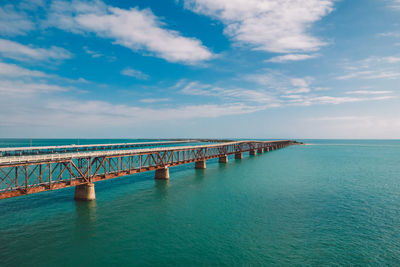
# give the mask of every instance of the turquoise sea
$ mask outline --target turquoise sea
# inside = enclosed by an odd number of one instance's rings
[[[400,141],[352,140],[301,140],[309,145],[295,146],[239,160],[231,158],[226,166],[214,160],[207,161],[207,170],[194,170],[194,164],[170,168],[171,181],[155,181],[153,172],[144,173],[96,183],[96,201],[86,203],[73,201],[74,189],[70,188],[24,196],[0,201],[0,266],[199,266],[221,265],[226,266],[305,266],[353,265],[357,266],[400,265]],[[72,140],[33,140],[33,145],[70,144]],[[1,139],[0,145],[30,145],[30,140],[22,140]],[[103,143],[104,140],[85,140],[80,143]],[[119,140],[126,143],[132,140]]]

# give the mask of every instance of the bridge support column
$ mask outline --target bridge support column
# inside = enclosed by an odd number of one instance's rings
[[[196,161],[195,164],[195,169],[206,169],[206,161],[204,160],[200,160],[202,161]]]
[[[256,151],[261,154],[264,153],[264,148],[260,148]]]
[[[155,172],[155,179],[160,180],[169,180],[170,177],[169,172],[169,168],[167,167],[163,167],[165,168],[157,169]]]
[[[254,150],[250,150],[249,155],[253,156],[257,155],[257,150],[253,149]]]
[[[243,159],[243,154],[241,152],[237,152],[236,154],[235,152],[235,159]]]
[[[95,199],[95,187],[93,183],[87,183],[89,184],[85,184],[77,185],[75,188],[75,200],[84,201],[96,200]]]
[[[228,156],[226,155],[219,157],[219,163],[228,163]]]

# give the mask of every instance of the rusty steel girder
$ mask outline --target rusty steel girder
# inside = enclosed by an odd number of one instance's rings
[[[241,141],[216,144],[210,144],[197,146],[173,147],[162,147],[150,149],[145,149],[93,152],[44,156],[13,157],[8,160],[7,157],[0,158],[0,199],[8,198],[17,196],[84,184],[157,169],[211,159],[227,155],[246,152],[251,150],[265,148],[273,148],[275,149],[285,147],[294,143],[294,141],[286,140],[282,141]]]

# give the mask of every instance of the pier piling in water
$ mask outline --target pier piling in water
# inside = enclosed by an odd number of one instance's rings
[[[222,155],[224,156],[220,156],[219,159],[219,163],[228,163],[228,156],[226,155]]]
[[[235,159],[243,159],[243,154],[241,152],[237,152],[236,154],[235,152]]]
[[[166,180],[170,178],[168,167],[192,163],[196,169],[206,169],[206,160],[219,158],[219,162],[223,164],[228,163],[228,155],[234,155],[235,159],[243,159],[243,153],[250,152],[250,156],[277,149],[298,143],[292,140],[266,141],[251,140],[247,141],[227,141],[221,140],[217,143],[166,147],[162,146],[153,148],[136,149],[140,147],[165,145],[178,143],[179,141],[163,142],[124,143],[100,145],[76,145],[35,147],[0,148],[0,199],[14,197],[51,190],[55,190],[75,185],[75,200],[95,200],[95,191],[94,182],[120,177],[146,171],[155,171],[155,180]]]
[[[202,161],[196,161],[195,164],[195,169],[206,169],[206,161],[204,160],[200,160]]]
[[[95,187],[93,183],[87,183],[89,184],[85,184],[77,185],[75,188],[75,195],[74,199],[80,201],[86,201],[95,200]]]
[[[164,167],[164,168],[157,169],[155,172],[155,179],[160,180],[168,180],[170,177],[169,173],[169,169],[168,167]]]

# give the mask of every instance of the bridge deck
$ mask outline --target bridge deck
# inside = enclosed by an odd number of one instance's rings
[[[10,156],[0,157],[0,199],[51,190],[91,183],[99,181],[151,170],[160,170],[173,166],[217,158],[223,159],[227,163],[227,155],[242,153],[250,151],[252,155],[256,155],[255,150],[268,151],[283,148],[296,142],[290,140],[264,141],[248,140],[250,141],[235,141],[209,144],[178,146],[132,149],[88,151],[54,154],[55,153],[37,155],[21,156]]]
[[[186,139],[184,140],[167,141],[145,142],[123,143],[99,144],[71,145],[48,146],[10,147],[0,147],[0,156],[17,156],[35,154],[63,153],[68,152],[74,152],[94,150],[104,150],[132,148],[136,147],[155,146],[166,146],[170,145],[187,143],[210,142],[214,142],[217,140],[205,139],[204,140],[198,139]]]
[[[180,151],[189,149],[193,149],[212,148],[252,142],[253,141],[236,141],[232,142],[228,142],[211,144],[186,146],[170,147],[142,148],[144,149],[133,149],[115,150],[103,151],[81,152],[54,154],[53,153],[40,155],[22,156],[12,156],[0,157],[0,166],[5,165],[21,163],[34,163],[52,161],[66,160],[82,158],[103,157],[127,155],[136,155],[152,153],[156,152],[175,151]],[[283,141],[258,141],[258,143],[278,143]],[[175,142],[172,144],[176,144]]]

